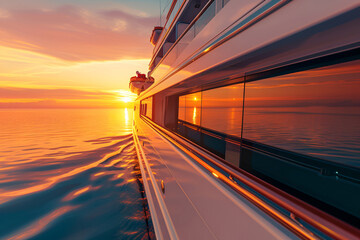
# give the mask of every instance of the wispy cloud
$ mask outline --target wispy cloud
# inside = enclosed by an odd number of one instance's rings
[[[95,91],[71,89],[49,89],[31,88],[9,87],[2,87],[0,90],[0,108],[104,108],[125,107],[131,105],[134,98],[133,94],[126,90],[106,91]]]
[[[142,12],[130,10],[126,6],[135,7],[135,1],[130,1],[124,6],[116,0],[93,1],[73,0],[58,1],[54,0],[38,0],[30,1],[14,0],[1,4],[0,13],[0,108],[107,108],[131,106],[133,97],[127,90],[129,78],[138,70],[146,72],[152,47],[149,42],[149,38],[153,25],[157,23],[158,19]],[[152,3],[140,1],[147,6]]]
[[[158,20],[152,17],[140,17],[131,15],[120,10],[116,10],[96,12],[91,12],[69,5],[55,9],[39,10],[41,9],[29,10],[0,10],[0,45],[15,48],[28,50],[39,53],[48,55],[68,61],[80,62],[146,58],[150,56],[151,48],[148,40],[152,27]]]
[[[7,10],[3,9],[0,8],[0,19],[3,18],[9,18],[10,16],[10,14]]]
[[[120,95],[114,92],[94,91],[85,91],[73,89],[45,89],[27,88],[5,87],[0,88],[0,99],[110,99],[114,99]]]

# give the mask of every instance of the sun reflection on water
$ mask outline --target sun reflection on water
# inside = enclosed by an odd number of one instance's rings
[[[124,112],[125,122],[127,126],[129,123],[129,117],[128,108],[124,108]]]
[[[88,186],[86,187],[85,187],[81,189],[76,191],[73,195],[73,196],[77,196],[82,194],[82,193],[86,192],[91,188]]]
[[[147,228],[144,220],[138,221],[128,221],[133,216],[137,216],[139,212],[144,214],[143,199],[139,193],[139,186],[136,180],[138,174],[133,173],[137,162],[131,133],[132,113],[132,107],[115,109],[37,110],[0,110],[0,212],[7,212],[0,215],[0,221],[4,230],[0,235],[0,239],[26,239],[34,237],[55,236],[61,233],[64,239],[71,235],[84,239],[89,238],[90,233],[100,239],[106,239],[110,234],[120,234],[120,239],[128,238],[124,232],[137,232],[136,240],[147,234]],[[71,231],[62,231],[67,225],[69,216],[75,222],[80,222],[84,224],[72,226]],[[133,204],[128,207],[121,207],[123,201],[128,201]],[[123,209],[114,213],[113,208]],[[104,222],[106,222],[106,233],[104,233]],[[121,195],[117,190],[121,188]]]

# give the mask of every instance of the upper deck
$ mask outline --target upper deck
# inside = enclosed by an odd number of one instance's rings
[[[190,42],[204,27],[226,4],[230,0],[199,0],[195,1],[175,0],[167,3],[163,13],[167,10],[167,14],[162,14],[160,22],[164,22],[163,29],[158,40],[155,45],[152,58],[149,65],[150,72],[154,71],[155,69],[165,58],[175,60],[178,56],[182,49],[179,49],[178,46],[182,46],[184,49],[185,44]]]
[[[140,95],[136,102],[135,114],[138,118],[134,125],[140,137],[150,139],[145,144],[145,148],[155,142],[153,135],[159,132],[178,149],[190,150],[190,161],[195,160],[209,170],[209,176],[232,184],[237,173],[242,172],[262,180],[273,189],[279,189],[290,195],[276,197],[265,189],[260,195],[269,197],[287,210],[290,221],[300,221],[302,226],[317,236],[344,239],[344,234],[334,229],[328,221],[331,216],[339,220],[335,225],[343,229],[358,228],[360,214],[358,204],[360,200],[359,189],[359,120],[359,68],[360,32],[356,30],[360,20],[358,13],[360,5],[357,0],[343,1],[339,0],[327,1],[254,0],[230,1],[218,8],[217,1],[208,1],[188,25],[181,22],[189,3],[185,2],[172,21],[170,30],[163,31],[162,39],[157,43],[150,73],[155,80],[154,84]],[[290,199],[300,200],[319,210],[316,216],[299,211],[299,206],[285,203]],[[160,186],[172,182],[154,166],[155,178]],[[182,159],[166,156],[165,161],[183,168]],[[234,171],[226,171],[220,167],[216,173],[209,166],[217,166],[222,162]],[[184,31],[172,41],[168,41],[172,33],[183,26]],[[214,191],[205,191],[199,202],[205,201]],[[165,144],[155,144],[152,148],[158,151]],[[149,125],[151,129],[143,134],[141,128]],[[184,217],[183,213],[169,214],[176,218]],[[178,175],[179,180],[187,182],[188,178]],[[210,158],[205,158],[200,150],[210,154]],[[244,177],[239,175],[239,187]],[[223,206],[218,202],[214,202],[214,206]],[[194,153],[201,157],[197,161]],[[204,157],[208,162],[201,164]],[[353,236],[347,239],[357,239]]]
[[[337,16],[347,15],[343,18],[351,17],[352,13],[345,13],[356,7],[356,1],[350,1],[346,3],[335,1],[327,4],[327,8],[315,7],[312,1],[299,2],[286,0],[233,1],[213,0],[201,2],[200,8],[196,12],[188,10],[195,8],[195,1],[185,1],[177,2],[166,23],[159,40],[154,49],[154,54],[149,66],[151,76],[155,78],[155,83],[147,90],[142,93],[139,99],[145,98],[176,84],[189,80],[206,71],[217,68],[226,67],[234,62],[245,61],[258,61],[256,65],[238,68],[243,73],[239,73],[223,72],[224,76],[218,76],[220,72],[218,68],[215,74],[207,75],[207,82],[216,81],[226,78],[234,78],[234,74],[239,75],[256,71],[257,66],[270,69],[276,66],[286,65],[288,61],[310,57],[314,54],[325,54],[342,46],[349,46],[357,41],[356,34],[351,37],[337,38],[331,37],[338,31],[348,36],[347,28],[329,22]],[[268,48],[268,52],[277,52],[283,56],[273,57],[274,53],[267,55],[263,51],[263,59],[257,59],[257,51],[261,48]],[[325,3],[318,2],[315,4],[320,5]],[[327,44],[319,44],[325,40]],[[294,44],[293,49],[287,48]],[[280,40],[284,47],[279,45]],[[287,20],[290,15],[292,20]],[[299,43],[295,45],[293,40]],[[304,36],[300,36],[303,32]]]

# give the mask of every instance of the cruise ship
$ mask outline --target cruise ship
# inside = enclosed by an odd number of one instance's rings
[[[154,28],[150,40],[154,47],[146,78],[153,79],[153,83],[139,90],[134,109],[133,135],[155,235],[157,239],[267,239],[360,239],[360,40],[360,0],[183,0],[161,0],[161,24]]]

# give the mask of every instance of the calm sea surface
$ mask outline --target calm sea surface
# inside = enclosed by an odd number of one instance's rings
[[[132,116],[132,108],[125,109],[98,110],[0,110],[0,239],[149,239],[149,232],[152,237],[151,223],[146,216],[148,216],[146,201],[143,197],[141,181],[131,132]]]

